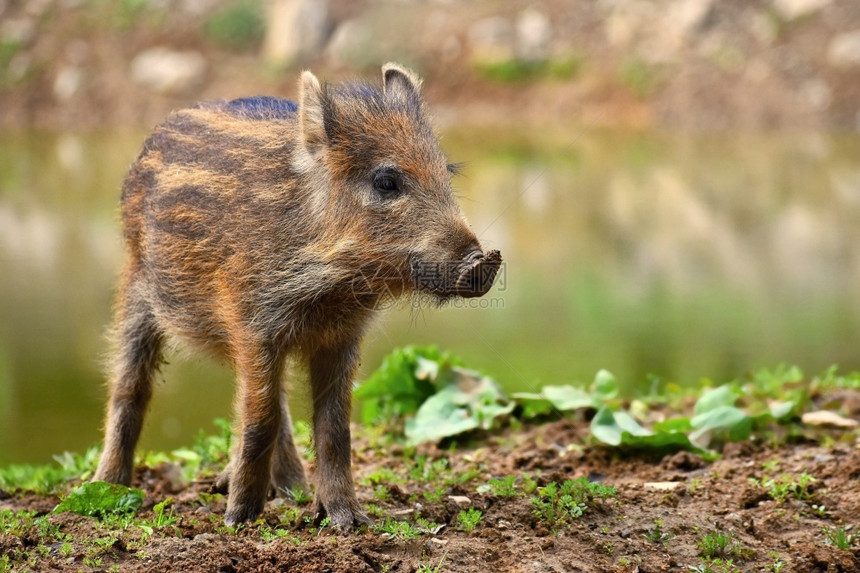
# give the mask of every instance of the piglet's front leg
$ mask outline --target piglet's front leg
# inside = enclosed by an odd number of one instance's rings
[[[317,461],[316,486],[314,504],[315,519],[318,524],[328,515],[334,528],[344,532],[351,530],[356,525],[370,523],[370,519],[364,514],[355,494],[351,470],[351,441],[350,428],[351,382],[357,365],[359,352],[357,341],[350,341],[342,345],[317,349],[310,357],[310,374],[314,407],[313,417],[315,445]]]

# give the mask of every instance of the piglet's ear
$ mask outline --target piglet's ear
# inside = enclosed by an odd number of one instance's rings
[[[395,63],[389,62],[382,67],[384,93],[398,100],[405,101],[418,95],[420,90],[421,83],[421,79],[412,71]]]
[[[304,71],[301,75],[299,82],[299,107],[300,127],[302,139],[308,152],[313,155],[322,150],[327,144],[326,132],[324,122],[324,113],[323,108],[326,95],[317,78],[309,71]]]

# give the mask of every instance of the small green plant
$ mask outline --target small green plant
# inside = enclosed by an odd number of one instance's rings
[[[416,523],[423,532],[430,533],[435,533],[440,529],[441,525],[435,522],[432,522],[427,519],[420,516],[418,516],[414,519]]]
[[[447,550],[442,556],[440,560],[435,567],[428,563],[420,563],[417,568],[415,573],[440,573],[443,564],[447,556]]]
[[[439,487],[435,489],[424,493],[423,492],[423,497],[430,503],[440,503],[444,497],[448,489],[444,487]]]
[[[605,543],[603,546],[604,551],[609,555],[612,555],[614,552],[614,544],[610,542],[611,543]]]
[[[331,522],[331,516],[327,516],[321,520],[316,528],[311,528],[312,533],[315,533],[316,536],[320,536],[326,528],[330,526]]]
[[[836,547],[837,549],[844,550],[850,549],[855,543],[858,535],[850,533],[845,526],[839,526],[834,528],[826,527],[822,530],[825,536],[825,544]]]
[[[176,515],[172,505],[173,501],[173,497],[169,497],[164,500],[153,507],[154,519],[147,521],[141,521],[137,524],[144,532],[146,536],[151,536],[156,531],[164,530],[165,528],[172,527],[175,535],[181,538],[181,532],[176,525],[180,518]]]
[[[113,514],[133,514],[141,505],[145,496],[142,490],[105,482],[96,481],[84,483],[76,488],[55,508],[54,512],[59,513],[69,511],[85,516],[102,517]]]
[[[702,483],[702,478],[696,477],[691,479],[687,487],[687,491],[691,494],[693,494],[701,490],[703,486]]]
[[[489,485],[493,494],[494,495],[500,497],[514,497],[518,493],[515,485],[516,475],[511,475],[500,479],[489,479]]]
[[[531,498],[531,503],[535,506],[534,513],[540,520],[545,522],[552,528],[563,523],[570,523],[581,516],[587,511],[588,505],[596,499],[603,500],[617,495],[617,491],[614,487],[590,482],[585,478],[579,478],[575,480],[566,480],[560,487],[555,481],[542,488],[538,488],[538,497]]]
[[[265,525],[260,527],[260,531],[261,537],[264,543],[268,544],[278,539],[286,537],[290,535],[289,531],[279,528],[273,529]]]
[[[537,489],[537,481],[532,476],[526,475],[523,478],[522,490],[525,494],[529,495],[534,493]]]
[[[389,483],[404,483],[404,480],[388,468],[382,468],[370,474],[363,479],[362,479],[361,483],[365,485],[373,485]]]
[[[216,533],[223,535],[228,535],[235,536],[246,527],[246,524],[242,523],[234,525],[228,525],[226,524],[216,527]]]
[[[461,529],[467,533],[472,532],[482,518],[482,512],[474,508],[470,508],[467,510],[463,510],[458,514],[457,519]]]
[[[744,558],[749,556],[749,550],[745,549],[741,543],[735,540],[732,533],[714,532],[705,535],[697,544],[701,556],[708,559],[725,559],[732,557]]]
[[[767,568],[773,573],[781,573],[781,572],[785,566],[785,563],[779,553],[775,551],[768,552],[768,554],[772,561]]]
[[[7,467],[0,468],[0,488],[7,490],[18,490],[31,491],[38,494],[53,494],[63,487],[72,479],[78,478],[87,479],[91,476],[97,464],[100,452],[97,447],[91,447],[82,455],[67,452],[54,457],[56,464],[42,465],[11,465]]]
[[[115,537],[111,536],[100,538],[83,539],[83,543],[86,548],[86,556],[84,560],[85,564],[89,558],[90,567],[99,567],[102,562],[102,556],[110,553],[111,549],[117,540]]]
[[[202,429],[196,434],[194,443],[191,448],[181,448],[173,451],[171,455],[182,462],[184,479],[190,480],[201,474],[211,475],[216,473],[227,463],[228,455],[232,439],[232,434],[229,420],[222,418],[217,418],[212,422],[218,431],[213,434],[208,434]],[[152,465],[153,459],[146,465]]]
[[[219,493],[211,493],[202,491],[198,493],[198,501],[202,506],[211,507],[214,503],[223,499],[223,495]]]
[[[475,480],[479,475],[479,471],[473,467],[460,473],[453,473],[444,480],[444,484],[447,486],[464,485],[471,481]]]
[[[766,462],[762,463],[762,468],[767,472],[772,474],[779,470],[780,466],[780,461],[777,459],[773,459]]]
[[[2,509],[0,512],[0,533],[9,534],[13,536],[20,537],[32,526],[35,512],[29,511],[13,511],[10,509]]]
[[[671,540],[674,537],[669,533],[663,530],[664,522],[660,519],[655,519],[653,528],[646,531],[644,538],[649,541],[656,544],[664,544]]]
[[[59,527],[51,523],[49,515],[44,515],[34,520],[34,524],[41,540],[46,540],[50,541],[63,539],[64,535],[60,532]]]
[[[815,496],[815,490],[811,487],[817,480],[808,473],[804,472],[795,478],[787,474],[783,474],[776,478],[767,478],[760,480],[751,477],[749,481],[753,486],[763,488],[767,490],[770,497],[775,501],[781,504],[786,502],[789,497],[793,497],[799,501],[807,501],[812,500]]]
[[[769,490],[771,498],[781,504],[787,500],[791,493],[791,482],[787,480],[787,476],[781,477],[783,478],[766,480],[763,484],[764,487]]]
[[[390,535],[392,539],[403,540],[413,539],[421,534],[421,530],[406,522],[398,521],[388,516],[382,524],[373,526],[372,529],[378,533],[384,533]]]
[[[817,481],[813,476],[803,471],[797,479],[796,486],[794,487],[792,492],[796,499],[806,501],[811,499],[814,497],[815,493],[811,485]]]
[[[301,511],[295,506],[284,505],[283,508],[280,520],[280,524],[289,527],[293,527],[299,523],[301,515]]]
[[[365,504],[365,508],[367,512],[370,516],[378,518],[384,516],[384,510],[376,504]]]
[[[152,524],[157,528],[162,528],[172,526],[179,521],[179,517],[175,515],[172,497],[169,497],[152,507],[155,517]]]
[[[414,462],[408,473],[410,479],[419,482],[433,482],[437,480],[441,474],[450,472],[449,463],[447,459],[443,458],[430,462],[428,458],[422,455],[417,457]]]
[[[373,490],[374,496],[377,500],[381,501],[386,502],[391,500],[391,494],[386,486],[382,484],[378,484],[380,485],[375,486]]]
[[[287,494],[288,498],[292,499],[296,505],[301,506],[309,504],[313,499],[313,495],[306,489],[300,486],[296,486],[288,490]]]
[[[717,558],[710,559],[702,558],[702,563],[695,567],[689,569],[695,573],[740,573],[740,570],[734,565],[733,560]]]
[[[95,538],[88,541],[95,547],[97,551],[103,553],[108,551],[116,542],[116,538],[111,536],[100,538]]]

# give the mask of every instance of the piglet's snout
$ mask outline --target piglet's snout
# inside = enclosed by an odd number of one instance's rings
[[[479,250],[474,250],[467,254],[461,262],[455,288],[457,294],[465,298],[480,297],[487,293],[492,286],[502,262],[502,258],[498,250],[494,250],[484,253]]]

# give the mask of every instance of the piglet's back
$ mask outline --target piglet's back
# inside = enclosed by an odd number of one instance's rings
[[[126,240],[133,256],[140,255],[142,244],[160,234],[170,235],[173,240],[194,242],[199,249],[208,237],[216,239],[225,226],[240,223],[241,216],[274,200],[282,200],[292,189],[295,176],[291,168],[297,128],[297,105],[290,100],[270,97],[256,97],[225,101],[205,102],[194,107],[177,111],[153,130],[124,182],[122,193],[122,209]]]

